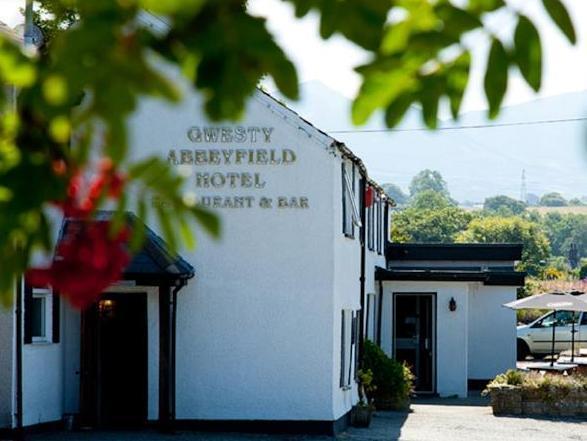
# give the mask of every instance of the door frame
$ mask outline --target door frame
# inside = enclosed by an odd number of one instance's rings
[[[409,296],[414,297],[418,296],[423,297],[430,297],[432,301],[431,306],[432,312],[431,316],[432,322],[431,326],[432,334],[431,341],[432,339],[432,377],[431,382],[432,386],[432,390],[426,391],[420,390],[416,393],[425,394],[435,394],[437,389],[437,292],[392,292],[392,321],[391,325],[392,329],[392,350],[393,358],[396,359],[396,326],[397,296]],[[415,371],[413,375],[417,375]]]
[[[113,290],[106,291],[88,308],[81,315],[80,366],[80,408],[83,426],[98,427],[105,427],[109,424],[103,420],[101,399],[102,393],[100,389],[103,381],[101,370],[101,338],[100,313],[98,309],[98,301],[107,299],[112,296],[142,296],[145,303],[145,313],[144,322],[146,336],[145,371],[145,393],[146,401],[145,405],[146,411],[144,424],[148,424],[149,394],[149,345],[148,334],[149,330],[148,311],[148,292],[142,291],[130,292]]]

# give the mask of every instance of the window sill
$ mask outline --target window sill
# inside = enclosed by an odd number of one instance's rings
[[[345,385],[347,386],[343,386],[340,388],[344,391],[347,391],[352,389],[352,386],[350,385]]]
[[[347,233],[343,233],[346,238],[353,240],[355,239],[355,236],[351,234]]]

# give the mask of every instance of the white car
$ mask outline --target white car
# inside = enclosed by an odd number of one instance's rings
[[[529,355],[540,357],[550,354],[552,346],[552,329],[554,322],[554,313],[552,312],[542,316],[530,324],[517,327],[517,348],[518,360],[524,360]],[[580,348],[587,348],[587,312],[556,311],[556,318],[555,341],[555,353],[559,353],[565,350],[571,350],[572,321],[574,317],[575,323],[575,349]]]

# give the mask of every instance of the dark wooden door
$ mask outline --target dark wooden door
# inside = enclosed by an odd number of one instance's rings
[[[434,368],[435,351],[434,294],[394,294],[394,354],[396,359],[407,363],[416,377],[414,389],[418,392],[435,392],[434,379],[435,375]]]
[[[83,321],[82,356],[82,384],[81,391],[83,419],[87,425],[104,427],[113,426],[139,426],[147,421],[147,308],[146,295],[133,293],[125,294],[108,294],[102,295],[98,303],[84,313]]]

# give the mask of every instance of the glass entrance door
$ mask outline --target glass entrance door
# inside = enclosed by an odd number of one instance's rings
[[[435,294],[414,294],[394,293],[394,300],[393,340],[394,358],[407,363],[416,377],[415,384],[415,392],[431,393],[435,392],[435,313]]]

